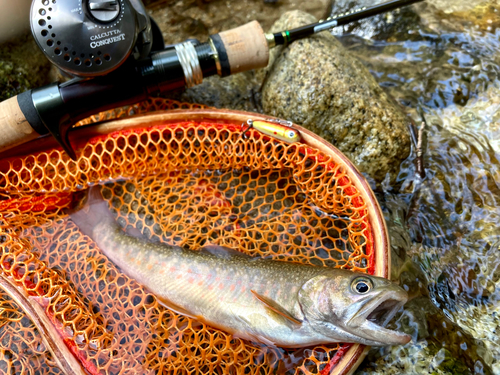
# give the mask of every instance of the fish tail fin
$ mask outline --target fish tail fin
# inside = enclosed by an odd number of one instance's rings
[[[92,238],[93,229],[102,224],[104,224],[110,228],[116,226],[117,226],[112,213],[107,202],[102,197],[99,186],[93,186],[87,190],[83,199],[72,209],[67,211],[71,219],[78,227],[82,233]]]

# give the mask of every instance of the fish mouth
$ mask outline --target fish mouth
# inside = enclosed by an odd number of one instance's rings
[[[405,304],[400,301],[392,299],[388,299],[383,301],[377,306],[366,316],[366,320],[378,325],[384,327],[401,307]]]
[[[346,325],[350,328],[349,331],[365,338],[367,345],[376,346],[399,345],[403,345],[407,343],[411,340],[411,336],[403,333],[385,328],[387,324],[407,301],[407,294],[403,291],[392,291],[383,294],[378,298],[369,302],[348,321]]]

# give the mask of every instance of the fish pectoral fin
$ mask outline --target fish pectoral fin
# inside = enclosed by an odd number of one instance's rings
[[[266,297],[259,294],[253,290],[251,290],[252,294],[269,309],[282,316],[295,324],[300,325],[302,324],[302,322],[294,317],[285,309],[277,303],[274,301]]]
[[[128,225],[125,229],[126,234],[129,236],[136,238],[144,238],[144,237],[141,231],[137,228]]]
[[[239,338],[245,340],[251,341],[257,343],[262,343],[269,346],[275,346],[276,344],[272,341],[263,336],[262,335],[251,332],[236,332],[231,335],[235,338]]]

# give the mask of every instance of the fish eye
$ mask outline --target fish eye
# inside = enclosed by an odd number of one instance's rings
[[[370,280],[365,278],[356,278],[352,283],[352,290],[359,294],[365,294],[369,292],[372,288],[372,284]]]
[[[290,138],[294,138],[296,135],[297,134],[293,131],[289,131],[288,133],[288,137]]]

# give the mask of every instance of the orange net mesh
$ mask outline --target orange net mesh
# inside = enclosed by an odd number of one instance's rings
[[[91,139],[76,151],[82,156],[75,162],[59,149],[0,161],[0,265],[3,275],[43,307],[65,343],[87,371],[93,374],[146,373],[257,374],[286,373],[328,373],[349,345],[334,345],[298,350],[274,348],[242,340],[166,309],[143,287],[122,273],[105,257],[88,237],[83,236],[63,211],[75,200],[75,193],[91,184],[107,182],[102,191],[122,227],[134,227],[150,240],[183,246],[195,250],[207,243],[228,246],[251,255],[373,273],[372,233],[368,221],[367,206],[345,172],[345,166],[335,164],[331,157],[301,143],[284,144],[250,130],[248,139],[241,138],[239,125],[211,123],[182,122],[119,132]],[[40,339],[36,326],[8,296],[0,290],[0,371],[7,373],[59,373],[51,354]],[[156,99],[134,106],[98,115],[89,122],[157,110],[179,107],[180,103]]]

